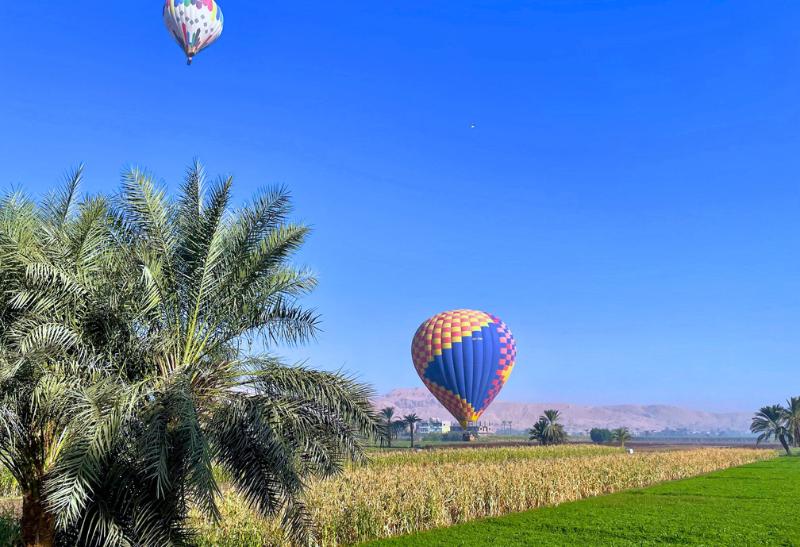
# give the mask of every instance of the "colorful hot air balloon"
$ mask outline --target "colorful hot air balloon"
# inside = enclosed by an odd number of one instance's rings
[[[438,314],[427,320],[418,329],[412,342],[412,356],[415,367],[421,379],[432,393],[466,430],[468,423],[477,421],[505,384],[515,363],[516,345],[510,330],[499,318],[481,311],[465,310],[456,310]]]
[[[168,29],[187,56],[187,64],[191,64],[194,56],[199,52],[213,43],[222,33],[224,20],[221,9],[215,0],[166,0],[163,10],[163,18]]]

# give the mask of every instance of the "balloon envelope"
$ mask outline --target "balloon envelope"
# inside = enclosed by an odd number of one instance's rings
[[[215,0],[166,0],[163,10],[163,17],[166,26],[186,55],[189,65],[197,53],[212,44],[222,33],[224,20],[221,9]]]
[[[469,422],[477,421],[505,384],[514,366],[516,357],[516,345],[510,330],[499,318],[481,311],[467,310],[456,310],[438,314],[422,323],[415,334],[412,345],[412,356],[415,367],[420,377],[431,392],[465,429]]]

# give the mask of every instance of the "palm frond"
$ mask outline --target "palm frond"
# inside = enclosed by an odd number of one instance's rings
[[[297,541],[302,542],[307,538],[309,519],[300,498],[304,484],[297,466],[297,453],[278,436],[271,418],[279,415],[273,406],[270,412],[247,397],[236,397],[229,404],[218,409],[208,433],[216,449],[218,460],[238,490],[250,505],[266,516],[282,515],[287,533]],[[290,410],[284,407],[283,412]]]
[[[66,223],[74,209],[77,198],[78,190],[83,179],[84,165],[80,164],[77,168],[67,174],[61,187],[56,190],[46,197],[42,207],[43,212],[48,223],[52,225],[56,230],[62,227]]]

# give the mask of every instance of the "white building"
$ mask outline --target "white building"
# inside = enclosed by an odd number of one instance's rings
[[[416,431],[421,434],[425,435],[426,434],[448,433],[451,428],[450,423],[434,418],[427,419],[429,420],[422,421],[417,424]]]

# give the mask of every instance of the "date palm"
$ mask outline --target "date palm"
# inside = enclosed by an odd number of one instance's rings
[[[763,406],[753,417],[750,429],[751,433],[759,433],[757,440],[757,444],[774,438],[778,440],[784,449],[787,455],[791,454],[789,444],[794,439],[791,431],[787,426],[787,418],[785,409],[779,405]]]
[[[77,191],[82,175],[81,167],[70,175],[62,187],[39,205],[20,194],[9,194],[0,199],[0,461],[16,479],[22,494],[22,541],[27,545],[52,545],[56,539],[57,513],[51,509],[48,489],[55,481],[66,477],[60,472],[74,448],[83,443],[92,455],[81,475],[95,472],[110,452],[106,442],[117,437],[135,391],[119,377],[111,360],[116,349],[117,333],[113,319],[124,308],[125,288],[115,282],[124,262],[114,239],[109,203],[104,198],[78,199]],[[72,512],[82,511],[85,507],[78,504]]]
[[[547,445],[562,444],[566,442],[568,436],[563,426],[560,422],[560,411],[548,408],[528,432],[530,436],[530,440],[536,440],[542,445]]]
[[[416,424],[422,420],[414,413],[403,416],[403,421],[407,426],[409,428],[411,440],[410,441],[410,447],[414,449],[414,432]]]
[[[612,440],[619,443],[620,447],[624,448],[626,443],[626,442],[630,441],[632,437],[629,429],[625,427],[623,427],[612,430]]]
[[[785,416],[786,424],[794,440],[794,446],[800,446],[800,397],[790,397],[787,401],[787,405],[783,411]]]
[[[396,440],[401,433],[405,431],[407,425],[403,419],[398,419],[393,422],[390,429],[391,433]]]
[[[122,190],[112,208],[104,199],[76,200],[77,175],[53,201],[40,207],[12,195],[0,207],[0,258],[3,299],[0,303],[0,458],[17,477],[33,516],[24,539],[29,545],[51,545],[56,529],[66,543],[125,543],[158,545],[190,541],[186,517],[191,506],[217,519],[219,490],[212,466],[219,465],[251,506],[266,514],[281,514],[285,529],[297,540],[309,531],[301,496],[305,477],[339,472],[344,459],[363,459],[360,437],[377,433],[377,420],[369,404],[370,389],[343,375],[281,365],[273,356],[250,348],[267,348],[276,343],[300,344],[316,334],[318,317],[298,301],[317,284],[311,272],[292,266],[289,260],[308,235],[307,227],[289,222],[290,198],[283,188],[261,193],[250,204],[231,209],[231,178],[207,186],[200,165],[192,166],[177,200],[169,200],[148,175],[134,169],[124,176]],[[33,450],[42,457],[28,458],[26,444],[31,438],[44,439]]]
[[[395,412],[394,407],[386,407],[380,410],[380,415],[382,420],[381,441],[385,439],[388,448],[391,448],[391,442],[393,434],[393,430],[395,427],[395,422],[393,419]]]

